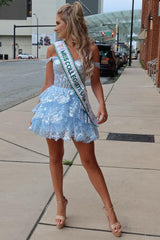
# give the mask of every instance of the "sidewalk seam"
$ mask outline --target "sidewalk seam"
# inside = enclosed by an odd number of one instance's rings
[[[47,203],[43,209],[39,217],[31,230],[27,238],[25,239],[28,240],[30,239],[32,235],[39,223],[45,212],[49,205],[55,194],[55,192],[53,192]],[[63,177],[66,175],[72,165],[68,166],[63,175]],[[77,156],[78,152],[76,152],[73,157],[72,162],[74,162],[74,161]]]
[[[68,226],[66,224],[65,228],[80,229],[80,230],[93,231],[106,232],[110,233],[112,231],[108,230],[101,229],[89,228],[80,227]],[[122,234],[131,235],[143,236],[152,237],[160,237],[160,235],[148,234],[149,233],[145,234],[141,233],[131,232],[122,231]],[[56,225],[54,224],[44,223],[40,222],[42,223],[39,223],[39,225],[51,226],[56,227]]]
[[[114,87],[115,83],[114,83],[111,88],[109,92],[105,98],[104,101],[105,99],[105,103],[106,101],[110,95]]]
[[[160,169],[145,168],[140,168],[132,167],[134,168],[128,167],[123,167],[109,166],[105,165],[107,166],[99,165],[100,168],[111,168],[118,169],[133,170],[138,170],[153,171],[158,171],[159,173]],[[73,166],[82,167],[84,167],[80,164],[73,164]]]
[[[1,138],[0,139],[1,140],[8,143],[18,147],[22,148],[26,150],[40,155],[48,158],[50,156],[47,155],[36,151],[23,146],[12,142],[8,140]]]
[[[12,106],[10,106],[3,109],[0,109],[0,112],[6,111],[15,107],[30,100],[39,96],[39,91],[38,93],[34,93],[34,94],[27,97],[26,99],[20,100],[21,101],[16,103]],[[28,110],[27,112],[29,112]]]
[[[24,164],[22,163],[27,164],[49,164],[49,162],[36,162],[32,161],[34,162],[30,161],[24,161],[10,160],[2,160],[1,158],[0,163],[2,162],[9,163],[20,163]]]

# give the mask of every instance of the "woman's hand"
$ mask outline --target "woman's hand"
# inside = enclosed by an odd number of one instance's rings
[[[31,118],[29,128],[32,124],[32,120]],[[36,113],[33,113],[32,119],[35,114]],[[39,103],[41,101],[38,101],[38,105]]]
[[[108,116],[107,112],[106,107],[105,105],[100,105],[98,111],[97,118],[98,122],[96,123],[101,124],[107,121]]]

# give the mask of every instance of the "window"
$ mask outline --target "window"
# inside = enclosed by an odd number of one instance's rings
[[[27,0],[27,17],[31,17],[32,15],[32,0]]]

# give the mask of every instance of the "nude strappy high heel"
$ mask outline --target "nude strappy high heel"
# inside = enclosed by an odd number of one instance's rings
[[[109,208],[103,207],[104,212],[108,218],[110,228],[114,236],[119,237],[121,236],[121,225],[118,221],[113,224],[110,224],[109,217],[109,213],[110,211],[114,211],[114,210],[113,206]]]
[[[61,215],[56,215],[55,219],[56,225],[56,226],[58,229],[62,229],[65,225],[66,215],[66,207],[68,203],[68,200],[64,197],[65,198],[61,201],[57,201],[57,203],[63,203],[64,211],[64,215],[63,216]],[[61,222],[62,223],[57,223],[56,219],[57,220],[60,220]]]

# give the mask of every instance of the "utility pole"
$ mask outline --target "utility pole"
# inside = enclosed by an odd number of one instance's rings
[[[16,25],[14,25],[14,29],[13,38],[13,58],[16,59],[16,46],[15,48],[16,40]]]
[[[117,18],[116,23],[116,41],[117,49],[116,49],[118,52],[119,48],[119,22]]]
[[[132,8],[131,21],[131,27],[130,40],[130,49],[129,62],[129,66],[131,66],[132,52],[132,42],[133,28],[133,23],[134,9],[134,0],[132,0]]]
[[[36,14],[37,13],[33,13],[33,15],[35,15],[37,22],[37,60],[38,58],[38,18]]]

